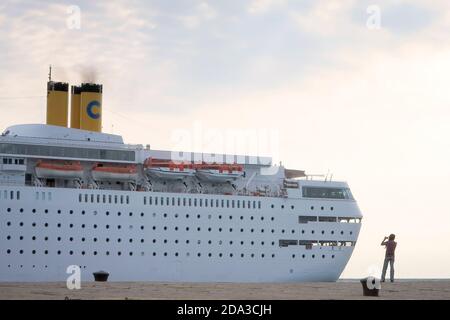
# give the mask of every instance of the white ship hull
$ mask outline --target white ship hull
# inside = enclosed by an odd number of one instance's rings
[[[0,186],[0,224],[2,240],[0,244],[0,281],[65,281],[69,275],[65,273],[68,266],[77,265],[81,267],[82,281],[93,281],[92,273],[101,270],[109,272],[111,281],[146,281],[277,282],[308,281],[336,281],[345,267],[353,251],[354,246],[315,246],[311,249],[300,246],[279,247],[279,239],[292,239],[357,241],[361,223],[317,222],[300,224],[297,217],[306,213],[316,214],[361,216],[355,201],[292,199],[221,195],[207,195],[99,190],[81,190],[56,188],[14,187]],[[178,205],[178,198],[217,203],[223,201],[250,201],[251,208],[199,207]],[[312,205],[316,208],[324,207],[324,211],[310,212]]]

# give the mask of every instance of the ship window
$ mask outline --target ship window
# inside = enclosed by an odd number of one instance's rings
[[[191,206],[192,204],[192,200],[190,197],[188,200],[188,206]]]
[[[126,204],[129,204],[129,196],[126,196]]]
[[[172,197],[172,206],[175,206],[175,199],[176,198]]]
[[[106,203],[106,195],[103,195],[102,197],[103,199],[103,203]]]
[[[353,200],[353,197],[351,193],[349,188],[340,188],[318,187],[313,187],[303,186],[302,189],[303,197],[310,198],[317,198],[340,199],[349,199]]]
[[[144,205],[148,204],[147,203],[147,197],[144,196],[143,201],[144,199]]]
[[[118,202],[118,197],[116,194],[114,197],[114,203],[117,204]]]
[[[299,223],[306,224],[304,223],[312,222],[316,222],[317,220],[317,216],[299,216]]]
[[[221,201],[221,207],[223,208],[224,207],[224,203],[225,203],[223,199]]]
[[[216,207],[219,207],[219,199],[216,199]]]
[[[149,200],[149,205],[152,205],[152,198],[150,195]]]
[[[202,207],[202,199],[199,199],[199,206]]]
[[[242,201],[242,208],[246,208],[245,203],[245,201]]]
[[[95,202],[94,201],[94,196],[92,193],[90,199],[91,197],[91,203]]]
[[[19,200],[20,200],[20,191],[17,191],[16,194],[16,199]]]
[[[235,206],[235,201],[233,200],[231,201],[232,207],[233,209]]]
[[[179,198],[177,198],[177,205],[180,206],[181,206],[181,199]]]
[[[46,201],[45,200],[45,192],[43,192],[41,193],[42,197],[42,200]]]
[[[319,216],[319,222],[336,222],[336,217],[326,216]]]
[[[108,203],[112,203],[112,195],[108,195]]]
[[[123,204],[123,199],[124,201],[123,196],[124,195],[121,195],[120,198],[120,203]]]
[[[166,197],[166,205],[169,206],[169,197]]]
[[[194,207],[198,206],[197,205],[197,200],[195,197],[194,202]]]
[[[240,208],[240,200],[237,200],[237,208]]]
[[[186,198],[183,198],[183,206],[186,206]]]
[[[253,209],[257,208],[256,207],[256,201],[253,201]]]
[[[87,204],[88,200],[88,196],[86,193],[84,196],[84,202],[86,202]]]
[[[261,209],[261,201],[258,201],[258,209]]]

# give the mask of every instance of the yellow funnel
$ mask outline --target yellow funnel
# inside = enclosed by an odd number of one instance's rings
[[[89,83],[85,83],[81,85],[80,114],[80,129],[92,131],[101,132],[102,128],[102,85]]]
[[[68,123],[68,83],[48,81],[47,86],[47,112],[46,123],[49,125],[53,125],[58,126],[67,127]]]
[[[71,128],[81,129],[80,128],[80,113],[81,93],[81,87],[77,86],[71,86],[71,116],[70,123]]]

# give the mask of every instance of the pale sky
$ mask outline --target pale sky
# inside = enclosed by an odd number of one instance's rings
[[[53,64],[53,79],[77,84],[82,81],[96,81],[104,85],[103,104],[104,131],[123,135],[126,142],[148,144],[157,149],[173,149],[179,146],[172,136],[179,129],[193,132],[200,127],[203,133],[212,130],[224,135],[230,130],[276,131],[279,141],[273,149],[274,158],[290,168],[303,169],[311,173],[333,173],[333,179],[348,181],[364,215],[362,230],[354,253],[342,277],[364,277],[372,270],[381,268],[384,252],[380,244],[384,235],[395,233],[398,241],[396,269],[398,277],[419,278],[450,277],[450,199],[448,182],[450,177],[450,3],[446,0],[424,1],[378,0],[299,0],[121,1],[35,1],[5,0],[0,3],[0,128],[21,123],[45,123],[47,65]],[[211,139],[202,144],[185,145],[199,151],[219,147]],[[379,29],[367,21],[373,17],[373,4],[380,14]],[[73,24],[76,11],[71,6],[80,8],[80,25]]]

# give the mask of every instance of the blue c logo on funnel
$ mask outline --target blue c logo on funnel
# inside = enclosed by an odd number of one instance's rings
[[[94,107],[100,108],[100,104],[99,102],[94,100],[95,101],[92,101],[87,105],[86,110],[89,117],[95,120],[100,118],[100,113],[95,113],[93,109],[96,108]]]

